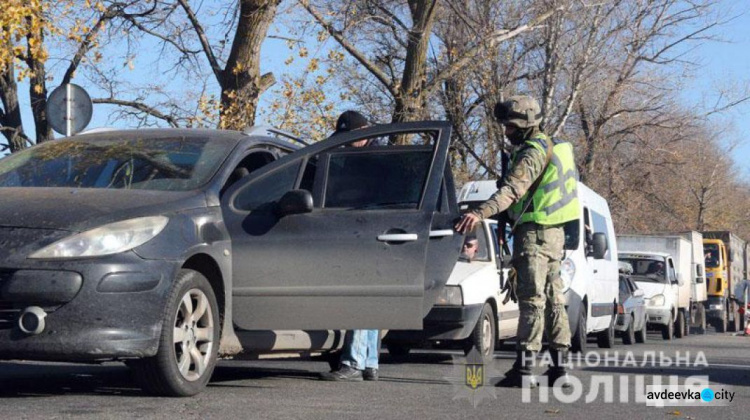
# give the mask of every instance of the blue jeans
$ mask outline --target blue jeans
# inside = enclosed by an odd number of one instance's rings
[[[379,346],[379,330],[353,330],[347,332],[342,350],[341,363],[356,369],[363,370],[366,368],[378,369]]]

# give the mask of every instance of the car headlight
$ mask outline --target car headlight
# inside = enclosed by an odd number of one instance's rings
[[[61,240],[47,246],[31,254],[28,258],[37,259],[54,259],[101,256],[119,253],[135,248],[149,241],[161,232],[167,224],[169,219],[164,216],[152,216],[132,219],[108,224]]]
[[[651,306],[663,306],[665,303],[665,296],[662,294],[658,294],[649,299],[648,300],[648,305]]]
[[[462,292],[460,286],[445,286],[440,293],[436,301],[436,305],[463,305]]]
[[[563,292],[569,289],[571,285],[573,279],[575,275],[576,268],[574,262],[570,258],[566,258],[561,264],[561,272],[560,274],[563,285]]]

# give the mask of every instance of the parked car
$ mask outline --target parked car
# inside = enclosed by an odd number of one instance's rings
[[[503,304],[505,293],[501,291],[503,286],[499,271],[499,261],[511,255],[507,245],[503,247],[499,246],[498,224],[495,220],[487,219],[482,222],[476,230],[478,251],[472,260],[460,257],[454,268],[446,286],[432,309],[425,318],[423,330],[391,330],[383,341],[391,354],[397,356],[406,356],[412,348],[430,346],[460,347],[468,354],[472,349],[476,349],[484,356],[491,357],[498,341],[516,336],[519,315],[518,304],[512,301]]]
[[[304,148],[266,133],[168,129],[101,132],[43,143],[0,160],[0,333],[0,359],[83,361],[126,360],[146,389],[157,394],[182,396],[200,393],[210,378],[219,353],[232,355],[256,345],[257,331],[353,329],[358,328],[419,328],[441,292],[457,259],[462,239],[452,231],[458,213],[451,173],[446,164],[451,128],[448,122],[423,122],[378,126],[338,135]],[[354,141],[378,138],[393,139],[394,146],[344,147]]]
[[[568,316],[572,335],[571,350],[575,352],[583,351],[589,335],[596,336],[599,347],[610,348],[615,344],[615,324],[617,312],[618,286],[617,246],[610,211],[606,200],[581,182],[578,182],[578,197],[581,207],[582,218],[565,224],[565,244],[561,272],[566,299]],[[497,190],[495,181],[474,181],[468,183],[462,190],[461,201],[468,204],[476,204],[486,200]]]
[[[621,335],[624,344],[629,345],[636,342],[644,344],[647,340],[646,313],[644,297],[644,293],[630,277],[633,271],[632,267],[628,262],[619,261],[619,268],[620,273],[619,280],[619,293],[618,314],[615,328]]]

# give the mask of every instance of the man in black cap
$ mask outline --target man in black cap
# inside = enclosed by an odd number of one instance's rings
[[[360,381],[364,380],[373,381],[378,381],[378,364],[380,343],[378,330],[353,330],[347,332],[341,354],[339,368],[331,372],[321,374],[321,379],[329,381]],[[367,119],[362,114],[350,110],[341,114],[336,123],[336,130],[331,136],[367,127],[370,125]],[[347,145],[353,147],[365,147],[373,144],[373,139],[362,139]]]

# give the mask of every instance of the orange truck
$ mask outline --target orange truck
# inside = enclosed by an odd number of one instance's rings
[[[744,318],[741,314],[739,300],[735,293],[736,285],[747,277],[750,264],[750,253],[748,249],[748,243],[729,231],[711,231],[702,233],[706,267],[707,303],[707,320],[713,324],[718,332],[734,331],[738,332],[744,330]]]

